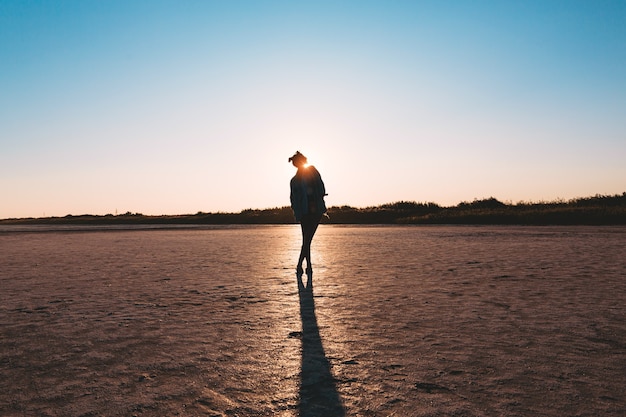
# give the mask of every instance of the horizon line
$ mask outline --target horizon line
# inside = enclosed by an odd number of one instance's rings
[[[355,209],[367,209],[393,205],[403,203],[422,205],[434,205],[441,208],[448,208],[457,207],[463,204],[470,204],[475,202],[488,201],[494,200],[508,206],[523,205],[548,204],[561,204],[596,198],[609,198],[626,197],[626,190],[625,192],[610,195],[598,193],[592,196],[569,198],[571,199],[559,198],[547,201],[543,200],[535,201],[529,201],[521,200],[515,203],[510,200],[501,201],[492,196],[485,198],[475,198],[471,201],[461,201],[455,205],[443,206],[435,202],[421,202],[414,200],[402,200],[374,205],[358,207],[347,204],[329,206],[328,209],[349,207]],[[121,214],[114,214],[110,213],[104,214],[91,214],[87,213],[79,214],[68,214],[61,216],[55,216],[29,217],[15,217],[1,218],[0,221],[37,219],[49,219],[69,217],[80,217],[84,216],[101,217],[106,217],[110,216],[117,217],[133,215],[133,216],[156,217],[171,217],[194,216],[202,214],[238,215],[248,211],[263,211],[290,208],[288,205],[262,208],[247,208],[243,209],[238,212],[221,211],[211,212],[198,211],[194,214],[190,213],[178,214],[145,214],[138,212],[127,211]]]

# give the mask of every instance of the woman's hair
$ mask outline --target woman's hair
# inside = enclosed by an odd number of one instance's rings
[[[298,150],[293,156],[288,159],[288,162],[293,162],[297,163],[297,162],[301,161],[304,163],[308,162],[307,161],[307,158],[301,153]]]

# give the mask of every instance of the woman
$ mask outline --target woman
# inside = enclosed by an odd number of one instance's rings
[[[289,160],[297,169],[297,173],[290,181],[291,192],[290,196],[291,204],[296,220],[301,223],[302,235],[302,246],[296,270],[297,275],[302,275],[304,271],[302,267],[305,258],[307,262],[306,274],[310,276],[312,273],[312,267],[310,250],[312,240],[322,216],[326,213],[326,209],[324,198],[326,194],[324,184],[319,173],[315,167],[311,165],[307,165],[307,158],[298,151]]]

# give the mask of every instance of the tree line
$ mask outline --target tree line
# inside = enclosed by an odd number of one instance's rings
[[[402,201],[376,206],[361,208],[346,206],[335,206],[328,209],[328,217],[323,219],[321,223],[338,224],[477,224],[538,225],[626,225],[626,192],[615,195],[598,195],[591,197],[545,202],[531,202],[505,203],[493,197],[460,203],[455,206],[444,207],[432,202],[423,203],[412,201]],[[0,224],[65,224],[88,225],[170,225],[285,224],[295,223],[290,206],[265,209],[247,209],[237,213],[211,213],[199,212],[195,214],[154,216],[128,212],[120,215],[69,215],[62,217],[8,219],[0,220]]]

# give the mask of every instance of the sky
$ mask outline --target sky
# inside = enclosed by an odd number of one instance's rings
[[[364,207],[399,201],[433,202],[445,206],[491,197],[510,203],[620,194],[626,191],[626,2],[622,0],[428,1],[262,1],[4,0],[0,2],[0,218],[135,213],[154,215],[224,212],[289,206],[289,180],[296,172],[287,159],[299,149],[320,172],[327,188],[326,205]]]

